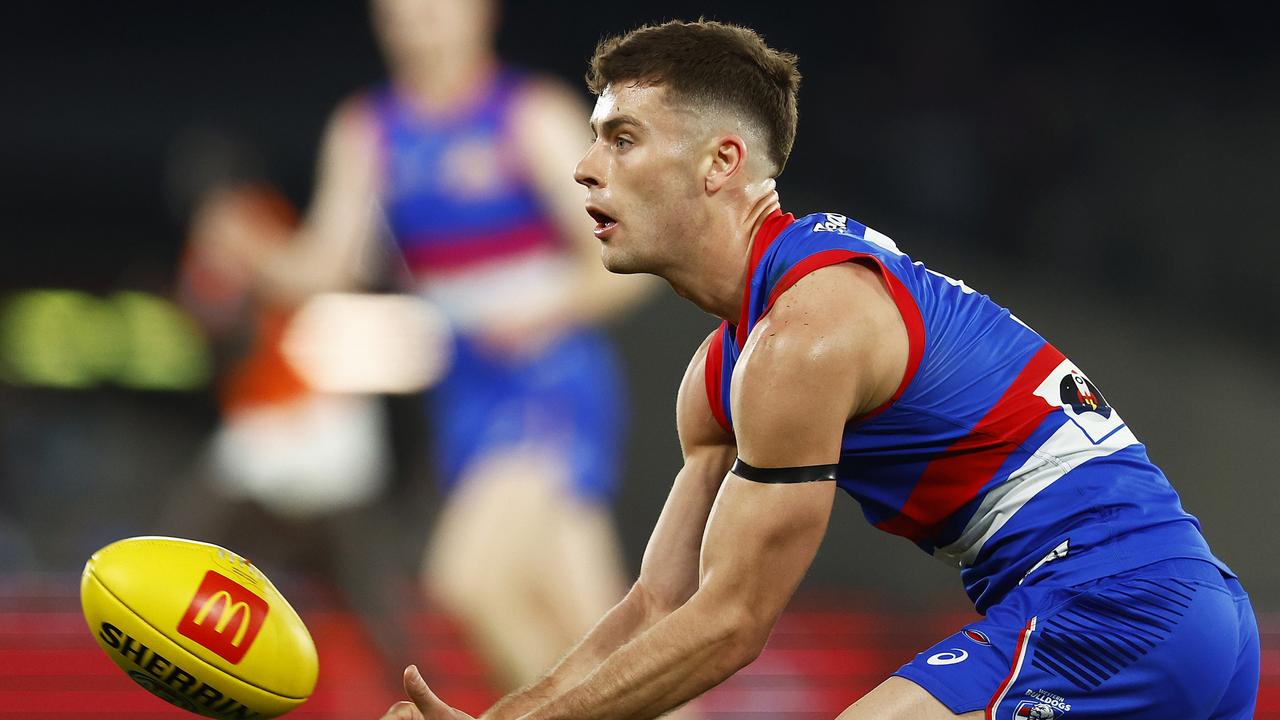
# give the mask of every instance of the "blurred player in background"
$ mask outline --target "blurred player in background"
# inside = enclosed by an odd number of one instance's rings
[[[168,184],[176,211],[187,220],[187,241],[178,272],[178,298],[209,335],[221,365],[217,390],[219,422],[199,471],[199,483],[173,498],[165,520],[172,532],[251,549],[260,560],[297,566],[302,559],[320,559],[325,573],[344,562],[342,556],[363,546],[356,532],[328,526],[354,508],[365,507],[381,495],[389,479],[390,462],[385,413],[379,398],[366,394],[329,392],[315,385],[290,359],[286,345],[301,309],[300,298],[259,286],[227,248],[243,242],[282,242],[298,229],[298,212],[264,176],[257,155],[247,145],[223,132],[199,128],[184,133],[175,144],[169,161]],[[337,578],[346,591],[368,579]],[[318,536],[325,536],[323,553],[317,551]]]
[[[1194,519],[1132,432],[1084,374],[1053,346],[985,295],[911,260],[887,237],[841,214],[784,215],[773,183],[789,156],[796,129],[797,58],[771,49],[750,29],[701,21],[645,27],[599,44],[588,79],[598,99],[590,122],[598,137],[576,168],[609,269],[658,274],[682,296],[724,320],[695,352],[677,397],[677,422],[684,458],[631,592],[540,682],[490,708],[485,720],[653,718],[713,687],[756,658],[823,539],[838,486],[856,497],[869,521],[960,569],[966,592],[984,617],[928,649],[840,715],[841,720],[952,718],[1252,718],[1259,677],[1259,635],[1250,603],[1235,575],[1212,554]],[[438,700],[412,666],[404,676],[411,702],[393,706],[386,718],[442,720],[467,717]]]
[[[180,302],[198,318],[227,359],[219,384],[220,426],[212,441],[206,470],[214,490],[223,499],[252,502],[280,518],[303,522],[366,503],[379,495],[386,483],[389,463],[385,421],[377,398],[349,393],[326,393],[312,386],[285,355],[286,334],[299,309],[299,298],[256,287],[251,276],[221,249],[236,242],[283,242],[298,226],[297,210],[278,191],[258,176],[252,151],[229,137],[208,130],[188,133],[175,149],[170,181],[175,193],[189,196],[189,237],[179,274]],[[213,503],[199,503],[211,528],[223,526],[243,509],[214,512]],[[191,505],[189,497],[178,503]]]
[[[648,284],[609,276],[600,266],[599,249],[581,209],[581,190],[567,180],[588,137],[581,121],[585,106],[562,84],[504,66],[493,48],[499,8],[492,0],[373,0],[372,22],[390,70],[390,82],[344,102],[333,115],[323,142],[315,196],[299,232],[285,244],[261,240],[237,242],[231,252],[277,292],[302,296],[346,286],[386,224],[403,258],[408,282],[442,310],[454,326],[451,369],[434,390],[430,410],[437,464],[449,497],[429,544],[424,573],[429,591],[462,622],[505,687],[530,681],[617,600],[625,587],[620,554],[608,507],[617,479],[619,436],[624,418],[622,381],[613,353],[596,325],[638,302]]]
[[[367,393],[333,392],[313,382],[289,357],[300,314],[310,313],[295,298],[262,288],[226,248],[246,241],[284,242],[298,226],[297,210],[266,180],[258,156],[248,146],[220,130],[201,129],[184,132],[170,153],[167,183],[176,213],[187,221],[188,237],[178,275],[178,296],[183,306],[199,320],[219,358],[217,424],[191,475],[167,500],[156,531],[241,548],[265,567],[287,568],[294,578],[324,578],[312,587],[352,611],[357,623],[343,657],[367,657],[366,650],[375,650],[386,660],[403,658],[406,649],[385,589],[399,576],[393,563],[369,563],[367,550],[384,528],[382,504],[392,465],[384,398]],[[354,713],[365,697],[385,693],[375,668],[348,660],[344,686],[333,702]],[[331,324],[323,329],[328,336],[339,330]]]

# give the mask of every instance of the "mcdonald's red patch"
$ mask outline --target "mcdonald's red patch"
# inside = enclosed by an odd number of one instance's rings
[[[253,643],[265,620],[269,607],[266,601],[240,584],[210,569],[205,575],[177,629],[180,634],[193,640],[233,664],[239,663]]]

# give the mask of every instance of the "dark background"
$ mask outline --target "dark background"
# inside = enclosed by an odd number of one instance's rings
[[[803,78],[799,140],[780,185],[785,209],[800,214],[824,209],[848,214],[892,236],[907,252],[991,295],[1054,342],[1088,372],[1166,471],[1221,556],[1240,572],[1261,607],[1280,608],[1280,568],[1269,554],[1276,541],[1280,294],[1275,267],[1280,259],[1280,50],[1276,12],[1266,4],[962,3],[939,1],[857,3],[787,2],[508,3],[499,46],[509,59],[578,82],[596,39],[642,22],[701,15],[756,26],[771,44],[798,54]],[[103,294],[126,288],[169,294],[182,236],[181,220],[165,190],[165,162],[176,138],[196,125],[232,131],[264,153],[268,175],[305,206],[319,131],[337,101],[383,77],[363,4],[276,0],[269,3],[43,3],[8,10],[0,51],[0,293],[61,286]],[[117,537],[148,532],[158,507],[185,478],[214,417],[207,393],[133,392],[111,387],[67,392],[0,385],[0,522],[1,568],[75,570],[93,549]],[[666,294],[615,330],[631,369],[634,396],[626,486],[617,507],[633,567],[679,461],[672,420],[675,387],[688,356],[714,321]],[[960,585],[952,573],[903,542],[866,529],[855,503],[842,497],[810,583],[871,588],[903,603],[960,602]],[[402,479],[386,509],[394,555],[415,559],[435,500],[423,483],[414,400],[388,400],[398,420]]]

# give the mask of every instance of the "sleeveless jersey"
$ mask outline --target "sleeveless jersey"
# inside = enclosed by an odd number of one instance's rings
[[[617,484],[617,454],[625,411],[625,389],[613,351],[603,334],[593,328],[573,328],[537,352],[512,357],[496,352],[477,339],[476,331],[518,308],[544,303],[572,287],[573,260],[511,144],[510,122],[514,103],[527,77],[504,69],[496,73],[468,107],[446,116],[427,115],[386,86],[369,97],[379,131],[382,164],[379,183],[385,219],[419,291],[443,310],[454,330],[451,367],[428,397],[438,477],[446,489],[455,488],[477,461],[505,448],[534,446],[553,449],[566,462],[571,491],[584,501],[607,502]]]
[[[747,289],[738,323],[723,323],[709,345],[706,368],[707,394],[717,421],[732,434],[729,382],[747,336],[780,295],[808,273],[825,266],[852,261],[871,265],[882,277],[902,317],[910,341],[907,370],[891,401],[846,425],[836,482],[859,502],[867,519],[878,528],[909,539],[943,561],[961,568],[966,591],[981,613],[1033,572],[1088,580],[1175,556],[1214,561],[1194,518],[1182,510],[1178,496],[1128,427],[1084,373],[1053,346],[995,302],[958,281],[911,261],[889,238],[842,215],[827,212],[799,219],[777,213],[767,219],[753,243]]]
[[[559,292],[557,279],[569,268],[558,232],[541,203],[525,168],[511,151],[508,125],[514,99],[525,82],[524,75],[507,70],[497,72],[469,108],[444,116],[429,116],[403,99],[389,84],[373,94],[372,102],[380,134],[382,166],[381,199],[388,225],[412,276],[462,331],[510,307],[512,302],[531,302],[531,294]]]

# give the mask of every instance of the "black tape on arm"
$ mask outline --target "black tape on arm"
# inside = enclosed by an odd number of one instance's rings
[[[789,483],[802,483],[820,481],[834,481],[837,477],[837,464],[768,468],[759,468],[749,465],[738,457],[730,471],[742,478],[755,482],[774,484]]]

